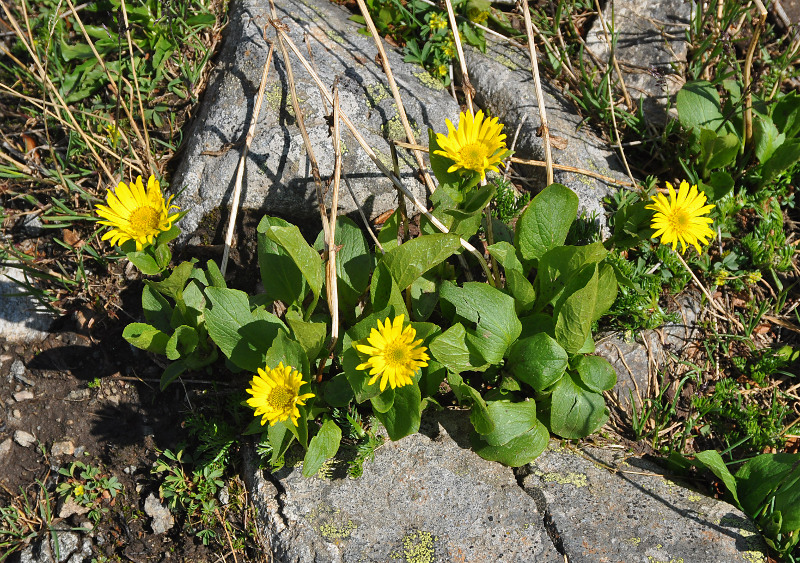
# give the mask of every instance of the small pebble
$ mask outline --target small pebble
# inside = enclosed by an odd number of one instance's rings
[[[4,460],[10,454],[12,446],[12,438],[8,438],[1,443],[0,444],[0,460]]]
[[[33,392],[28,390],[24,390],[13,394],[14,400],[18,402],[26,401],[27,400],[31,400],[35,398]]]
[[[23,447],[29,447],[35,444],[36,440],[35,436],[25,431],[17,430],[14,434],[13,438],[16,443]]]
[[[69,455],[73,455],[75,451],[75,447],[72,441],[66,440],[62,441],[54,442],[51,449],[51,456],[56,457],[61,457]]]
[[[22,415],[19,409],[14,409],[12,412],[12,417],[18,419],[20,419]]]
[[[81,389],[76,389],[72,391],[67,395],[65,399],[69,401],[81,401],[86,400],[90,398],[90,390],[85,388]]]
[[[73,453],[74,457],[78,457],[84,454],[85,450],[85,446],[79,446],[75,448]]]

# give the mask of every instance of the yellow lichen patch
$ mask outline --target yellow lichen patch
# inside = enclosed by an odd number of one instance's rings
[[[349,518],[345,518],[338,509],[320,502],[306,517],[309,522],[326,540],[335,542],[336,541],[348,538],[357,527]]]
[[[640,544],[642,540],[638,537],[632,537],[625,541],[635,546]]]
[[[403,537],[402,541],[403,545],[403,554],[407,563],[433,563],[435,559],[435,552],[434,543],[438,538],[425,531],[417,531]]]
[[[387,121],[382,127],[382,132],[384,137],[390,140],[405,140],[406,138],[405,130],[399,115],[395,114],[392,118]],[[410,124],[412,131],[416,138],[420,138],[421,134],[418,126],[411,120]]]
[[[445,89],[444,85],[438,80],[425,71],[423,71],[418,73],[414,73],[414,76],[425,86],[433,90],[440,91]]]
[[[374,108],[384,100],[389,98],[391,96],[390,92],[386,88],[386,87],[379,83],[375,83],[366,86],[367,99],[370,106]]]
[[[671,558],[667,560],[665,560],[657,559],[651,556],[647,556],[648,558],[648,563],[685,563],[683,558]]]
[[[543,473],[539,476],[547,483],[556,483],[562,485],[572,485],[579,488],[588,486],[588,478],[585,474],[574,472],[564,474],[556,472],[551,472],[547,473]]]
[[[691,502],[699,502],[703,499],[703,495],[693,494],[689,494],[687,499]]]

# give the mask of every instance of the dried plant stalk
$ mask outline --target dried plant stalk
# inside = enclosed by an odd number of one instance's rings
[[[744,147],[745,149],[752,145],[753,130],[752,117],[752,78],[751,76],[753,59],[760,35],[764,27],[768,13],[761,0],[755,0],[756,6],[759,13],[745,59],[743,84],[745,93],[745,113],[744,117],[745,137]]]
[[[465,97],[468,110],[474,115],[474,110],[472,100],[474,93],[474,89],[471,84],[466,66],[462,45],[451,0],[445,0],[450,25],[456,47],[462,75],[462,87]]]
[[[270,44],[270,48],[264,66],[257,96],[254,106],[253,113],[240,158],[234,187],[233,200],[231,206],[231,212],[228,225],[220,267],[220,272],[224,276],[226,272],[239,204],[245,165],[248,151],[254,137],[257,122],[263,101],[264,93],[274,48],[274,44]]]

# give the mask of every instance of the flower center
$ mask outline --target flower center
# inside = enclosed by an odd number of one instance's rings
[[[408,353],[408,348],[401,343],[393,342],[386,346],[384,353],[385,363],[390,366],[400,366],[405,365],[409,362]]]
[[[669,218],[669,222],[671,227],[679,232],[684,231],[688,229],[690,225],[690,221],[691,217],[684,209],[678,209],[673,212]]]
[[[461,147],[460,154],[464,168],[476,171],[482,171],[484,168],[484,164],[488,155],[487,146],[483,143],[471,143]]]
[[[149,233],[158,230],[160,214],[154,207],[144,205],[137,208],[131,215],[129,221],[134,232],[141,233]]]
[[[267,399],[269,406],[275,409],[283,409],[291,402],[293,395],[289,390],[284,387],[280,386],[272,389]]]

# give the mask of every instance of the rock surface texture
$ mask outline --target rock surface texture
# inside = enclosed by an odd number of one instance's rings
[[[189,136],[184,157],[173,182],[172,193],[182,191],[175,203],[188,213],[181,224],[184,233],[192,233],[206,214],[220,206],[230,206],[243,139],[253,114],[253,106],[269,47],[261,35],[270,15],[267,0],[234,0],[230,5],[230,15],[223,46],[200,113]],[[279,3],[278,15],[289,28],[289,34],[307,58],[304,35],[309,38],[316,69],[328,87],[338,80],[341,111],[351,119],[384,164],[392,168],[388,139],[405,139],[405,135],[380,65],[375,62],[377,51],[371,39],[357,33],[358,25],[348,19],[349,11],[326,0],[293,0]],[[249,152],[241,197],[242,206],[299,220],[319,218],[310,165],[293,111],[286,66],[277,43],[255,136]],[[404,63],[400,54],[388,49],[388,57],[408,115],[419,141],[427,144],[427,127],[446,132],[445,117],[457,121],[458,105],[421,67]],[[396,191],[342,124],[343,154],[343,175],[348,178],[365,213],[372,217],[396,206]],[[299,102],[323,180],[331,176],[334,158],[326,117],[331,107],[322,103],[319,89],[297,59],[290,54]],[[424,187],[414,177],[415,161],[401,150],[401,176],[409,188],[422,198]],[[340,213],[354,212],[357,207],[343,184],[339,199]],[[267,35],[273,40],[276,32],[268,27]],[[223,232],[216,221],[217,233]]]
[[[682,561],[700,563],[766,562],[763,543],[746,516],[728,503],[711,499],[664,478],[661,468],[644,460],[626,457],[621,449],[608,450],[592,448],[579,452],[559,448],[555,441],[536,462],[517,471],[483,460],[468,449],[469,422],[464,413],[446,412],[426,417],[420,433],[377,449],[374,462],[365,462],[362,478],[350,480],[335,462],[322,469],[326,477],[302,478],[300,465],[285,468],[265,478],[250,454],[246,463],[248,483],[276,562],[346,562],[399,561],[432,563],[442,561],[494,562],[501,561],[563,562],[565,554],[571,563]]]
[[[626,87],[635,104],[642,98],[647,116],[662,121],[666,118],[667,98],[675,95],[685,82],[681,71],[686,67],[688,44],[685,38],[686,29],[691,22],[693,3],[683,0],[651,0],[644,2],[637,0],[616,0],[605,4],[601,18],[596,18],[586,38],[588,48],[604,65],[609,63],[613,5],[613,30],[617,37],[615,55],[623,75]]]
[[[365,462],[363,475],[357,480],[345,477],[321,478],[303,478],[300,466],[282,470],[271,476],[278,481],[278,487],[250,465],[250,488],[268,534],[276,562],[374,562],[399,561],[431,563],[441,561],[490,562],[495,560],[546,563],[563,563],[563,556],[556,551],[543,524],[543,516],[532,499],[519,488],[511,469],[484,460],[452,439],[466,439],[469,432],[467,418],[450,415],[428,424],[421,432],[396,443],[389,443],[376,450],[374,462]]]
[[[476,102],[505,124],[504,132],[508,135],[507,142],[511,144],[518,126],[522,126],[515,146],[516,156],[544,161],[543,139],[536,134],[541,124],[529,57],[522,51],[488,41],[486,55],[472,48],[466,48],[465,58],[471,82],[476,91]],[[542,86],[550,134],[559,139],[552,139],[554,163],[588,170],[602,175],[629,182],[617,157],[580,117],[571,102],[550,84],[543,82]],[[602,198],[616,190],[616,187],[594,178],[579,174],[555,170],[554,180],[574,190],[579,197],[581,208],[590,218],[594,213],[597,218],[603,218]],[[518,168],[537,189],[545,188],[545,168]],[[605,225],[604,218],[599,224]]]
[[[31,296],[23,295],[14,295],[25,291],[12,280],[25,281],[24,273],[19,269],[11,267],[0,268],[0,337],[6,342],[20,344],[30,344],[39,342],[47,336],[47,332],[54,321],[55,315],[49,312]]]
[[[532,472],[522,480],[522,487],[535,498],[543,498],[553,534],[558,536],[557,544],[572,563],[654,562],[659,561],[703,563],[767,562],[765,544],[752,523],[740,510],[725,502],[707,497],[669,479],[660,467],[644,459],[629,456],[621,449],[586,448],[579,451],[563,449],[552,441],[550,447],[528,468]]]

